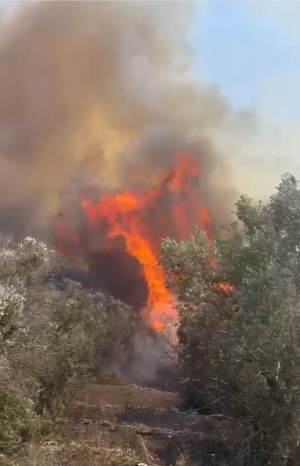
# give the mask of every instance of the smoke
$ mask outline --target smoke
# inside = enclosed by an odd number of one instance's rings
[[[126,379],[143,386],[171,391],[175,388],[179,381],[179,375],[176,369],[178,362],[178,355],[172,346],[168,343],[168,339],[164,336],[160,334],[155,335],[143,334],[136,334],[131,343],[132,345],[131,358],[123,367],[118,366],[116,370],[122,378]]]
[[[72,2],[40,1],[14,6],[13,14],[8,15],[0,26],[0,63],[1,75],[0,98],[0,226],[2,233],[10,232],[19,237],[28,234],[51,241],[53,220],[63,199],[64,205],[71,205],[81,187],[95,185],[101,190],[139,187],[157,182],[157,172],[169,170],[177,153],[188,151],[200,161],[199,198],[204,202],[216,226],[228,221],[228,213],[236,194],[231,174],[233,157],[221,147],[230,148],[226,141],[238,141],[253,130],[254,117],[251,112],[235,113],[217,88],[195,80],[190,73],[191,55],[185,42],[194,2]],[[68,271],[69,275],[77,278],[90,287],[101,287],[139,309],[147,298],[147,288],[136,260],[117,249],[109,251],[109,256],[93,257],[88,272]],[[165,351],[165,343],[158,338],[136,336],[133,347],[130,377],[148,383],[158,378],[158,363]],[[80,225],[81,219],[77,212],[72,222]],[[115,270],[122,271],[120,280],[116,280]]]
[[[229,172],[230,156],[219,153],[214,142],[216,135],[234,127],[239,134],[245,120],[243,115],[235,114],[216,87],[193,81],[189,71],[191,56],[185,42],[193,6],[188,2],[42,2],[21,5],[0,25],[0,60],[1,76],[0,99],[0,229],[19,235],[27,233],[46,236],[52,216],[56,213],[59,198],[63,190],[88,182],[108,187],[122,187],[137,183],[150,182],[157,165],[169,166],[175,151],[192,147],[201,159],[201,190],[207,204],[221,223],[235,194]]]

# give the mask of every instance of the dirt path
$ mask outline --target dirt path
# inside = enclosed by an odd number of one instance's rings
[[[228,438],[239,439],[239,427],[229,421],[207,416],[199,416],[194,413],[180,412],[177,408],[178,400],[175,394],[171,393],[139,388],[134,386],[92,385],[83,391],[67,412],[68,422],[65,428],[65,434],[71,439],[89,442],[91,438],[99,438],[112,448],[119,447],[133,449],[146,464],[150,464],[149,458],[157,458],[157,463],[166,466],[179,466],[181,457],[185,457],[187,465],[225,465],[230,458],[230,452],[228,448]]]

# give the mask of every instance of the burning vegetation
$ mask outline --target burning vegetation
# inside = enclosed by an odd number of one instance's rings
[[[191,4],[162,2],[158,10],[152,2],[50,2],[24,3],[0,28],[0,63],[3,84],[0,89],[0,108],[3,118],[0,128],[0,224],[2,233],[13,234],[17,241],[29,235],[57,248],[70,260],[61,273],[80,282],[85,290],[103,291],[106,297],[111,296],[134,308],[144,332],[159,337],[171,321],[172,330],[177,321],[176,296],[166,285],[165,270],[158,265],[162,238],[169,237],[178,241],[187,239],[197,225],[212,237],[226,221],[235,193],[230,174],[229,156],[224,154],[220,144],[224,130],[230,128],[232,138],[240,133],[240,122],[245,128],[245,113],[236,113],[215,87],[194,80],[189,72],[189,57],[185,42],[186,28],[192,13]],[[144,353],[156,353],[151,343]],[[137,353],[143,353],[139,341]]]
[[[17,242],[0,237],[0,419],[0,455],[10,456],[27,440],[47,431],[44,414],[54,414],[80,383],[116,370],[113,362],[123,360],[126,345],[131,349],[130,380],[150,385],[149,380],[161,380],[163,337],[169,321],[173,330],[178,322],[176,373],[182,377],[181,394],[200,414],[213,415],[219,427],[227,417],[237,425],[241,434],[213,432],[213,462],[217,465],[214,445],[226,444],[233,460],[226,464],[288,466],[299,464],[300,410],[300,327],[299,310],[300,288],[300,182],[290,175],[284,176],[275,194],[266,202],[256,203],[243,195],[236,204],[237,220],[244,229],[232,228],[229,235],[220,235],[219,226],[228,223],[235,192],[230,174],[233,162],[226,153],[248,144],[240,138],[254,122],[249,112],[236,113],[215,87],[196,82],[189,70],[190,59],[185,42],[193,2],[147,2],[26,2],[0,28],[0,115],[0,233],[13,233]],[[191,464],[207,461],[202,429],[193,416],[191,436],[206,458],[191,458]],[[54,244],[69,259],[67,268],[61,255],[48,247]],[[197,226],[202,230],[191,236]]]
[[[68,276],[77,279],[88,289],[101,290],[133,307],[150,329],[159,334],[166,326],[166,321],[176,322],[175,298],[165,284],[165,272],[158,264],[162,239],[168,237],[185,241],[198,225],[211,236],[228,220],[228,212],[235,194],[226,157],[220,152],[218,135],[234,122],[238,133],[240,121],[245,122],[244,116],[234,112],[216,88],[192,80],[188,70],[188,56],[185,44],[185,29],[191,14],[190,6],[178,2],[170,7],[169,3],[161,3],[159,11],[150,2],[33,2],[19,9],[0,31],[0,66],[5,83],[0,90],[0,107],[6,122],[0,129],[0,222],[3,233],[12,233],[17,240],[29,234],[57,247],[69,260]],[[23,179],[17,186],[11,180]]]
[[[188,153],[180,153],[174,159],[174,165],[166,171],[158,170],[156,174],[157,182],[151,186],[140,188],[134,187],[115,192],[102,192],[100,188],[90,187],[81,189],[72,207],[66,210],[62,206],[59,222],[56,227],[56,247],[69,258],[77,263],[78,267],[99,276],[99,286],[104,286],[109,293],[135,307],[150,326],[157,332],[161,332],[168,321],[177,322],[177,312],[174,307],[175,299],[166,286],[166,279],[164,271],[158,263],[161,242],[164,237],[172,237],[178,240],[187,239],[197,225],[210,235],[214,233],[214,224],[206,206],[201,203],[199,196],[199,178],[201,166],[198,158]],[[82,218],[73,229],[70,216]]]

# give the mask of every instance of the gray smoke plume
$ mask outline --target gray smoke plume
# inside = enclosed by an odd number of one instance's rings
[[[220,151],[216,144],[220,134],[230,129],[232,137],[253,123],[251,114],[234,112],[215,86],[207,86],[193,79],[190,72],[191,55],[185,41],[193,6],[193,2],[131,2],[41,1],[21,4],[0,24],[0,228],[3,233],[12,233],[17,237],[29,234],[51,241],[52,225],[62,199],[71,204],[79,188],[88,185],[95,185],[101,190],[116,189],[155,184],[157,180],[157,169],[163,172],[169,169],[178,153],[187,151],[200,160],[199,199],[206,205],[216,226],[226,222],[235,193],[230,174],[230,157]],[[104,286],[113,294],[138,308],[148,298],[144,282],[138,283],[139,272],[137,264],[129,258],[110,252],[109,258],[99,260],[81,280],[91,287]],[[160,377],[158,367],[168,373],[170,363],[161,363],[166,347],[163,340],[137,336],[133,344],[132,364],[126,369],[132,379],[150,384]],[[120,271],[123,263],[126,269],[121,284],[115,279],[114,270]],[[76,217],[74,222],[80,223],[80,218]]]
[[[136,334],[132,342],[131,358],[124,367],[117,366],[116,371],[121,377],[143,386],[172,391],[179,387],[176,387],[180,379],[180,376],[177,371],[178,356],[175,350],[168,341],[168,337],[162,334],[152,335],[143,334],[145,335]]]
[[[191,57],[185,41],[192,12],[192,2],[70,2],[42,1],[22,4],[0,25],[0,62],[1,76],[0,99],[0,228],[18,235],[28,233],[46,237],[52,216],[56,214],[60,193],[72,184],[75,189],[82,183],[96,183],[107,188],[125,187],[129,184],[151,182],[157,165],[169,167],[175,152],[191,148],[201,159],[201,194],[216,220],[221,224],[235,194],[227,167],[228,157],[215,150],[214,135],[229,125],[244,125],[244,115],[235,114],[214,86],[207,86],[192,79],[189,70]]]

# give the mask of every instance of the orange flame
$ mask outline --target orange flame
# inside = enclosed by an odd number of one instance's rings
[[[219,283],[217,286],[218,289],[222,290],[227,292],[234,291],[234,287],[231,284],[227,283]]]
[[[165,285],[165,272],[158,264],[158,259],[161,241],[164,236],[171,236],[178,240],[186,239],[192,232],[197,225],[208,232],[212,229],[212,221],[205,207],[199,204],[197,186],[199,174],[199,161],[188,154],[180,154],[176,160],[176,164],[164,177],[162,182],[156,186],[142,189],[129,189],[116,193],[108,193],[101,197],[95,202],[86,197],[82,199],[81,206],[83,210],[91,228],[101,222],[105,224],[105,236],[102,240],[102,247],[109,249],[114,239],[120,236],[124,239],[127,253],[139,260],[148,289],[148,298],[142,316],[156,332],[162,332],[166,327],[166,320],[177,321],[177,312],[174,308],[174,297]],[[58,236],[66,236],[66,227],[59,226]],[[73,246],[77,237],[73,233]],[[57,246],[64,251],[61,243]]]

